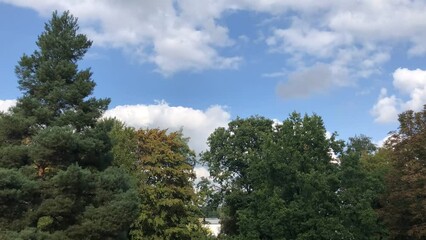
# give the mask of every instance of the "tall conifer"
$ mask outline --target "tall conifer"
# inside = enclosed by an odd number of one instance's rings
[[[112,121],[97,122],[109,104],[110,99],[97,99],[91,96],[95,86],[90,69],[80,70],[77,64],[88,50],[92,43],[85,35],[78,33],[77,19],[68,12],[61,14],[54,12],[52,18],[45,26],[45,30],[38,38],[37,43],[38,49],[30,55],[23,55],[16,68],[19,86],[24,95],[18,99],[17,104],[10,112],[0,115],[0,208],[4,211],[0,218],[2,233],[6,239],[115,239],[126,238],[128,229],[137,211],[137,197],[128,175],[121,169],[109,167],[111,159],[109,152],[111,147],[108,134],[112,127]]]

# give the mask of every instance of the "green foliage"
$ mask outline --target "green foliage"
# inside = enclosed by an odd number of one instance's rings
[[[259,117],[254,117],[232,121],[227,129],[219,128],[209,138],[210,151],[203,153],[202,160],[209,166],[212,177],[221,189],[222,229],[223,236],[230,239],[380,239],[383,228],[377,224],[377,215],[372,206],[378,194],[375,190],[376,184],[362,168],[360,162],[361,156],[374,154],[376,148],[367,137],[363,136],[351,138],[345,152],[343,152],[343,142],[335,140],[335,134],[326,139],[326,132],[322,119],[316,115],[310,116],[294,113],[281,124],[275,124],[270,120]],[[333,159],[331,152],[340,159]]]
[[[113,147],[112,148],[113,159],[112,165],[119,166],[125,169],[130,173],[134,174],[136,172],[137,152],[137,143],[136,132],[133,128],[125,126],[124,124],[114,119],[114,124],[112,129],[109,134],[112,142]]]
[[[254,180],[253,191],[248,208],[239,211],[241,235],[249,239],[339,239],[349,233],[340,222],[338,205],[339,200],[335,192],[339,189],[338,180],[336,175],[337,167],[331,163],[330,148],[339,144],[325,138],[326,132],[320,117],[315,115],[311,117],[307,116],[302,117],[294,112],[288,119],[278,126],[271,139],[265,145],[260,155],[253,163],[250,174]]]
[[[273,121],[260,117],[253,117],[246,119],[237,119],[229,123],[228,128],[218,128],[209,137],[208,142],[210,150],[202,154],[201,159],[209,168],[210,174],[214,181],[220,188],[219,196],[224,214],[221,218],[222,230],[225,234],[232,235],[238,234],[239,230],[237,216],[237,210],[246,207],[247,199],[248,195],[252,190],[253,179],[249,178],[248,174],[253,158],[259,154],[262,146],[269,138],[273,131]]]
[[[376,148],[369,138],[363,135],[350,138],[345,152],[342,156],[341,161],[339,176],[341,182],[340,186],[339,196],[341,200],[341,212],[343,216],[345,226],[352,229],[351,233],[354,239],[384,239],[387,235],[386,230],[383,225],[378,219],[378,215],[376,211],[380,208],[380,196],[384,191],[384,174],[380,173],[384,166],[377,167],[377,163],[381,160],[379,152],[382,153],[383,149],[376,153]]]
[[[136,171],[140,173],[138,177],[139,185],[139,193],[141,200],[140,206],[141,210],[138,218],[134,224],[131,231],[132,239],[202,239],[207,233],[202,229],[198,219],[200,215],[196,203],[196,196],[192,185],[192,181],[195,177],[191,163],[194,157],[194,153],[189,148],[185,140],[180,132],[174,132],[167,134],[165,130],[154,129],[150,130],[140,130],[136,131],[137,147],[136,155],[138,159],[136,163]]]
[[[27,224],[27,212],[31,210],[38,202],[40,197],[40,187],[35,180],[31,179],[15,169],[8,169],[0,168],[0,212],[2,213],[0,216],[0,226],[4,229],[8,229],[13,230],[21,228]]]

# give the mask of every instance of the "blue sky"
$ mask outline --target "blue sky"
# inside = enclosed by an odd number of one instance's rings
[[[95,92],[96,97],[110,97],[112,102],[106,116],[116,116],[134,127],[157,127],[173,129],[183,128],[184,134],[192,138],[190,145],[199,152],[206,148],[205,139],[217,126],[225,126],[231,119],[259,114],[272,119],[284,120],[292,111],[321,115],[329,132],[337,131],[342,139],[359,134],[366,134],[378,142],[397,127],[397,114],[408,109],[420,110],[426,101],[426,2],[412,0],[342,1],[288,0],[260,1],[238,0],[232,1],[216,0],[102,1],[0,0],[0,84],[0,108],[5,109],[21,94],[18,90],[14,67],[23,53],[31,54],[36,48],[35,41],[54,10],[68,10],[79,19],[81,30],[95,43],[80,66],[92,68],[97,86]]]

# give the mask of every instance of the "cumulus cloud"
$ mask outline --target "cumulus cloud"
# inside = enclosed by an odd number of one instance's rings
[[[190,0],[126,1],[79,0],[69,1],[39,0],[0,0],[0,1],[18,6],[31,8],[47,17],[52,10],[69,10],[79,18],[82,30],[100,46],[120,48],[134,56],[142,62],[149,62],[157,65],[157,70],[165,75],[170,75],[179,71],[201,71],[207,69],[222,69],[237,68],[243,59],[239,56],[225,56],[220,49],[241,44],[252,44],[256,41],[241,41],[232,38],[224,17],[240,12],[249,12],[264,13],[271,18],[284,19],[285,24],[279,24],[275,21],[264,21],[254,30],[260,32],[266,47],[271,51],[284,54],[282,59],[288,59],[285,72],[291,72],[283,78],[294,78],[294,74],[306,74],[307,69],[318,70],[318,63],[328,65],[333,80],[330,84],[314,87],[307,94],[311,95],[334,86],[346,86],[355,84],[357,80],[369,77],[373,74],[380,74],[382,64],[392,58],[392,51],[397,45],[406,48],[407,54],[425,56],[426,50],[426,2],[418,0],[411,1],[405,0],[374,1],[368,0],[353,1],[311,0],[235,0],[231,2],[224,0],[212,0],[196,1]],[[343,72],[347,77],[341,78]],[[289,62],[292,68],[288,69]]]
[[[328,79],[323,79],[323,83],[320,87],[317,80],[308,81],[307,79],[300,80],[300,86],[312,83],[313,86],[301,94],[301,96],[314,94],[336,86],[346,86],[355,84],[360,79],[369,77],[374,74],[380,74],[382,64],[391,59],[391,49],[400,43],[407,47],[407,55],[424,55],[426,51],[426,44],[424,40],[426,36],[426,3],[422,1],[346,1],[342,2],[328,1],[322,1],[316,4],[311,1],[268,1],[282,11],[293,11],[297,13],[288,19],[290,24],[284,28],[274,28],[265,41],[272,52],[281,52],[290,56],[289,64],[295,65],[296,76],[306,74],[306,69],[318,70],[318,62],[329,65],[331,69],[339,69],[340,73],[345,72],[347,78],[341,78],[335,75],[336,71],[332,71],[331,75],[327,74]],[[293,81],[295,73],[291,73],[287,78]],[[283,88],[281,84],[278,88]]]
[[[394,95],[390,96],[388,96],[387,91],[387,89],[383,88],[382,87],[380,95],[377,102],[373,107],[371,111],[371,113],[374,117],[376,122],[381,123],[383,123],[396,122],[399,111],[398,106],[398,100]]]
[[[0,112],[6,112],[8,111],[10,107],[12,107],[16,105],[16,100],[0,100]]]
[[[375,121],[381,123],[392,122],[396,122],[398,113],[408,110],[418,111],[422,109],[424,104],[426,104],[426,70],[417,69],[413,70],[405,68],[397,68],[393,74],[393,86],[399,94],[398,98],[396,95],[388,96],[386,89],[382,89],[377,102],[373,107],[371,111],[372,115],[375,117]]]
[[[198,153],[207,149],[207,138],[216,128],[226,126],[230,119],[230,114],[221,106],[213,106],[205,110],[201,110],[179,106],[171,106],[164,101],[151,105],[131,105],[117,106],[107,111],[104,115],[104,117],[114,117],[124,122],[128,125],[137,128],[157,128],[168,129],[172,131],[176,131],[182,129],[184,136],[189,137],[189,146]]]
[[[156,1],[109,1],[97,0],[89,1],[80,0],[72,1],[58,1],[46,0],[42,1],[28,0],[0,0],[18,6],[31,8],[45,16],[49,16],[53,10],[70,10],[74,15],[79,17],[83,32],[87,34],[99,46],[119,48],[131,54],[141,62],[150,62],[156,65],[158,71],[165,75],[169,75],[182,70],[198,71],[208,69],[237,68],[241,60],[239,56],[223,56],[218,53],[218,49],[224,47],[231,46],[235,43],[228,37],[228,29],[216,23],[215,18],[223,12],[221,8],[210,13],[206,11],[210,8],[202,4],[193,4],[200,7],[196,9],[187,1],[160,0]]]
[[[299,26],[293,26],[292,28],[284,29],[275,29],[270,37],[269,36],[266,40],[267,45],[271,47],[273,51],[276,51],[290,53],[296,53],[303,52],[303,53],[319,57],[329,57],[334,51],[338,44],[339,45],[342,40],[340,40],[341,36],[333,32],[326,30],[319,30],[314,28]]]

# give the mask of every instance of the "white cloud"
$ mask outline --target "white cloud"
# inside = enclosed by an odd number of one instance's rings
[[[16,105],[16,100],[0,100],[0,112],[6,112],[8,111],[10,107],[12,107]]]
[[[237,68],[241,60],[239,56],[221,56],[218,52],[219,48],[230,46],[234,44],[228,36],[228,28],[216,24],[215,19],[224,10],[219,5],[217,10],[209,8],[215,4],[211,1],[209,7],[202,3],[196,4],[192,1],[177,1],[168,0],[146,1],[108,1],[98,0],[86,1],[82,0],[68,1],[60,1],[46,0],[42,1],[30,0],[0,0],[17,6],[32,8],[44,16],[49,16],[53,10],[68,10],[79,18],[82,31],[87,34],[99,46],[119,48],[132,55],[142,62],[150,62],[156,64],[158,71],[165,75],[169,75],[184,70],[196,71],[212,69]]]
[[[388,97],[386,89],[382,89],[382,90],[377,103],[373,107],[371,114],[375,117],[375,121],[381,123],[392,122],[396,122],[398,113],[408,110],[418,111],[422,109],[424,104],[426,104],[426,70],[417,69],[413,70],[410,70],[406,68],[397,68],[393,74],[393,87],[400,93],[400,97],[393,95]]]
[[[167,129],[174,131],[182,129],[185,137],[190,137],[189,146],[198,153],[207,149],[207,138],[216,128],[226,126],[230,120],[230,114],[222,106],[213,106],[205,110],[201,110],[179,106],[171,106],[165,102],[160,102],[153,105],[130,105],[118,106],[107,111],[104,115],[106,117],[115,117],[127,124],[136,128],[156,128]]]
[[[413,70],[410,70],[406,68],[398,68],[393,75],[394,80],[393,83],[394,87],[398,90],[403,94],[408,94],[411,98],[403,104],[402,108],[405,110],[411,109],[417,111],[421,109],[426,102],[426,70],[417,69]]]
[[[334,86],[343,86],[354,85],[358,79],[369,77],[373,74],[380,74],[382,64],[392,58],[392,50],[397,46],[405,47],[408,55],[425,56],[426,50],[426,2],[421,0],[381,0],[377,1],[365,0],[354,1],[312,0],[235,0],[231,2],[224,0],[207,0],[199,1],[187,0],[129,1],[79,0],[69,1],[39,0],[0,0],[18,6],[31,8],[47,17],[52,10],[69,10],[79,18],[83,31],[100,46],[120,48],[136,57],[142,62],[149,62],[156,65],[158,71],[165,75],[169,75],[179,71],[201,71],[207,69],[233,69],[238,67],[242,60],[241,56],[224,56],[219,49],[240,44],[254,44],[255,41],[241,41],[231,38],[230,30],[225,25],[224,17],[239,12],[265,13],[271,18],[284,19],[284,24],[279,24],[275,21],[258,20],[265,23],[256,25],[260,35],[264,35],[264,42],[272,51],[284,53],[283,58],[287,59],[286,67],[290,64],[295,72],[303,72],[307,69],[316,69],[319,63],[328,65],[334,79],[329,85],[319,88],[313,88],[308,94],[313,94]],[[341,79],[343,73],[346,77]]]
[[[384,87],[381,91],[380,95],[377,102],[373,107],[371,111],[371,114],[375,117],[375,121],[379,123],[383,123],[396,122],[399,111],[398,106],[398,100],[394,95],[390,96],[387,95],[387,91]]]
[[[407,55],[426,55],[426,14],[426,1],[402,1],[398,0],[382,1],[370,1],[366,0],[356,1],[318,1],[322,3],[306,0],[304,1],[263,1],[273,5],[282,12],[293,11],[296,15],[290,15],[288,28],[275,28],[266,39],[266,43],[273,52],[281,52],[291,56],[287,64],[294,64],[296,72],[303,72],[308,68],[314,69],[319,62],[330,66],[330,69],[339,69],[340,73],[345,72],[347,77],[340,80],[344,81],[331,81],[331,84],[313,87],[308,95],[323,91],[334,86],[341,86],[354,85],[360,78],[367,78],[374,74],[380,74],[382,64],[392,58],[391,49],[400,44],[407,49]],[[307,80],[303,80],[299,85],[307,84]],[[339,77],[331,75],[333,79],[339,79]]]
[[[396,88],[404,93],[412,93],[413,90],[417,89],[421,89],[426,87],[426,71],[420,69],[410,70],[406,68],[398,68],[398,69],[394,71],[393,76],[394,80],[393,83]]]
[[[383,138],[377,141],[373,142],[378,148],[379,146],[379,148],[384,146],[384,145],[389,139],[390,137],[391,139],[392,135],[388,135]]]
[[[331,31],[314,29],[307,26],[294,26],[287,29],[275,29],[271,37],[267,38],[266,43],[275,51],[280,51],[288,53],[299,53],[301,52],[318,57],[330,57],[334,52],[336,48],[342,40],[339,38],[343,37]]]

